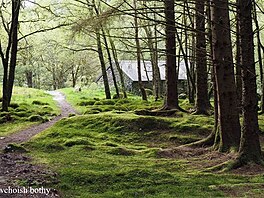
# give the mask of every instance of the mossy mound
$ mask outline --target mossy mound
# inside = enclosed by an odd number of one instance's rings
[[[131,156],[136,154],[136,152],[130,149],[129,149],[122,147],[118,147],[120,148],[115,148],[108,152],[111,154],[116,155]]]
[[[31,122],[45,122],[49,120],[47,118],[40,115],[32,115],[27,119]]]
[[[93,144],[88,140],[84,138],[73,138],[75,139],[70,139],[65,142],[64,145],[64,146],[71,147],[78,145],[88,145],[92,146],[95,144]]]

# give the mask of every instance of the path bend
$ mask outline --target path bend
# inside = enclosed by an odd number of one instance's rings
[[[48,93],[53,96],[53,98],[57,103],[61,110],[61,114],[52,119],[51,121],[36,125],[33,126],[24,130],[20,131],[0,139],[0,146],[3,150],[8,144],[15,143],[20,143],[28,141],[31,138],[37,134],[52,126],[63,117],[68,117],[70,113],[71,114],[78,114],[78,113],[66,100],[65,95],[58,91],[49,91]]]

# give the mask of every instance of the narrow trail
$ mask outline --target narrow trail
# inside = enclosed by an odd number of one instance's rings
[[[0,191],[4,189],[11,188],[15,189],[19,187],[14,186],[14,180],[18,179],[27,180],[29,186],[31,181],[32,182],[38,181],[40,185],[45,185],[45,182],[48,180],[47,177],[52,179],[56,178],[56,174],[40,166],[34,165],[30,163],[31,159],[23,154],[17,153],[0,153]],[[13,134],[6,137],[0,140],[0,149],[4,149],[8,144],[15,143],[22,143],[27,141],[37,134],[52,126],[63,117],[68,117],[69,114],[79,114],[69,103],[67,103],[64,95],[58,91],[49,91],[48,93],[52,95],[54,100],[56,101],[61,110],[61,114],[48,122],[33,126],[29,128]],[[0,192],[0,198],[33,197],[38,197],[36,198],[47,197],[60,197],[58,193],[55,189],[51,189],[51,191],[48,196],[44,194],[40,193],[29,194],[17,193],[4,193]]]
[[[13,143],[20,143],[24,142],[28,140],[35,135],[41,132],[55,124],[55,123],[61,119],[61,118],[66,117],[70,114],[74,113],[76,114],[77,113],[72,107],[69,103],[66,102],[65,97],[63,94],[57,91],[49,91],[48,93],[52,95],[54,100],[57,101],[59,108],[60,106],[61,111],[61,115],[58,116],[51,120],[52,121],[47,122],[37,125],[31,127],[22,131],[15,133],[0,140],[0,143],[1,149],[5,148],[8,144]]]

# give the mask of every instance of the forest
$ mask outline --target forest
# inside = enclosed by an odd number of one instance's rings
[[[0,197],[78,197],[82,198],[111,197],[146,197],[150,198],[193,197],[262,197],[264,192],[264,23],[264,7],[263,0],[150,0],[1,0],[0,6],[0,124]]]

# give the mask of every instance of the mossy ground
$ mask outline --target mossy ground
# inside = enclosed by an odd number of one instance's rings
[[[13,93],[11,104],[9,108],[9,112],[0,112],[0,136],[5,136],[12,133],[25,129],[34,124],[47,121],[55,116],[59,114],[59,109],[56,104],[53,100],[51,95],[41,90],[25,88],[15,87]],[[1,89],[0,92],[1,94]],[[0,104],[1,106],[1,101]]]
[[[53,187],[57,188],[62,192],[64,197],[156,197],[160,198],[183,197],[250,197],[248,196],[259,197],[263,194],[263,186],[264,180],[263,173],[258,175],[251,175],[228,173],[213,173],[203,172],[204,167],[217,157],[212,155],[175,157],[168,158],[158,155],[161,150],[191,142],[204,137],[213,129],[213,117],[200,116],[181,113],[171,117],[155,117],[135,115],[132,110],[140,108],[158,108],[161,102],[157,103],[151,101],[142,103],[140,99],[135,97],[130,99],[110,100],[106,104],[104,99],[100,99],[100,94],[87,92],[75,93],[69,89],[64,91],[67,95],[68,100],[83,113],[94,106],[96,102],[103,102],[95,105],[101,109],[109,108],[109,111],[101,111],[63,119],[51,128],[38,135],[24,146],[35,157],[37,163],[43,163],[50,167],[58,173],[60,182]],[[118,102],[126,105],[127,111],[113,108]],[[84,106],[78,105],[82,101],[94,101]]]

